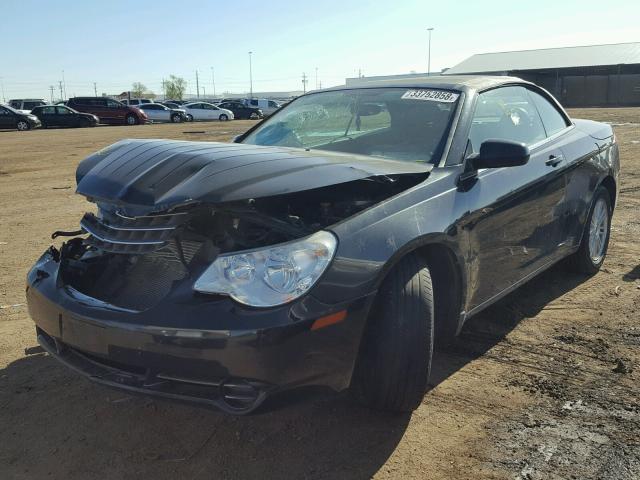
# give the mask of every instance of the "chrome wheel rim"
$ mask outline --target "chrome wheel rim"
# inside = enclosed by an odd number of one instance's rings
[[[28,125],[27,122],[21,121],[22,122],[18,122],[17,127],[18,130],[23,131],[27,130],[28,129]]]
[[[127,123],[130,125],[134,125],[136,122],[135,118],[133,116],[129,116],[128,118],[127,116]]]
[[[219,120],[222,121],[227,121],[228,119],[228,118],[225,114],[221,114],[223,115],[220,115]]]
[[[607,204],[603,198],[599,198],[596,202],[593,211],[589,228],[589,253],[591,261],[595,264],[597,264],[601,262],[605,252],[607,234],[608,230],[609,218]]]

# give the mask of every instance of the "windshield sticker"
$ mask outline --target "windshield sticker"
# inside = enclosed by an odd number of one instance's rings
[[[442,90],[433,90],[414,89],[406,91],[402,96],[401,99],[422,100],[428,101],[445,102],[449,103],[454,102],[458,99],[459,95],[458,93],[454,93]]]

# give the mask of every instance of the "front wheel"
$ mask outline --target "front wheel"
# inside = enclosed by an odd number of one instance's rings
[[[410,412],[419,406],[426,391],[432,360],[434,333],[434,302],[433,287],[430,272],[425,260],[417,254],[409,254],[398,263],[384,280],[374,303],[363,338],[354,376],[353,391],[361,402],[376,409],[399,412]]]
[[[183,120],[182,119],[181,115],[175,114],[171,116],[171,121],[174,123],[179,123]]]
[[[585,227],[580,245],[579,250],[569,258],[569,264],[572,270],[581,273],[592,275],[598,272],[602,265],[606,256],[609,241],[612,210],[611,199],[608,191],[605,187],[599,186],[595,193],[591,208]]]
[[[222,121],[228,121],[229,119],[227,115],[226,114],[222,114],[219,116],[219,120]]]
[[[17,122],[16,127],[18,131],[26,131],[30,129],[31,128],[29,123],[27,121],[21,120]]]
[[[187,121],[189,122],[193,122],[194,120],[193,116],[191,114],[187,114],[186,117]]]
[[[138,119],[133,115],[127,115],[126,118],[126,124],[132,126],[132,125],[136,125],[138,123]]]

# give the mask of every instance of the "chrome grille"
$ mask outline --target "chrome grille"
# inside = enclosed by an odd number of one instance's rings
[[[134,217],[127,217],[115,212],[100,207],[98,216],[91,213],[86,213],[80,223],[83,230],[90,234],[88,241],[95,246],[103,250],[115,253],[139,254],[152,252],[166,245],[173,235],[175,231],[186,219],[187,213],[164,214]]]

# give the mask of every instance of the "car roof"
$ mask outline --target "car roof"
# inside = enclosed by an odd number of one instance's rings
[[[377,80],[368,81],[360,85],[350,86],[341,86],[324,89],[321,91],[344,90],[367,88],[397,87],[406,88],[433,88],[462,91],[478,91],[487,89],[506,84],[531,84],[517,77],[503,76],[471,75],[437,75],[439,76],[421,77],[416,77],[408,79],[399,79]]]

